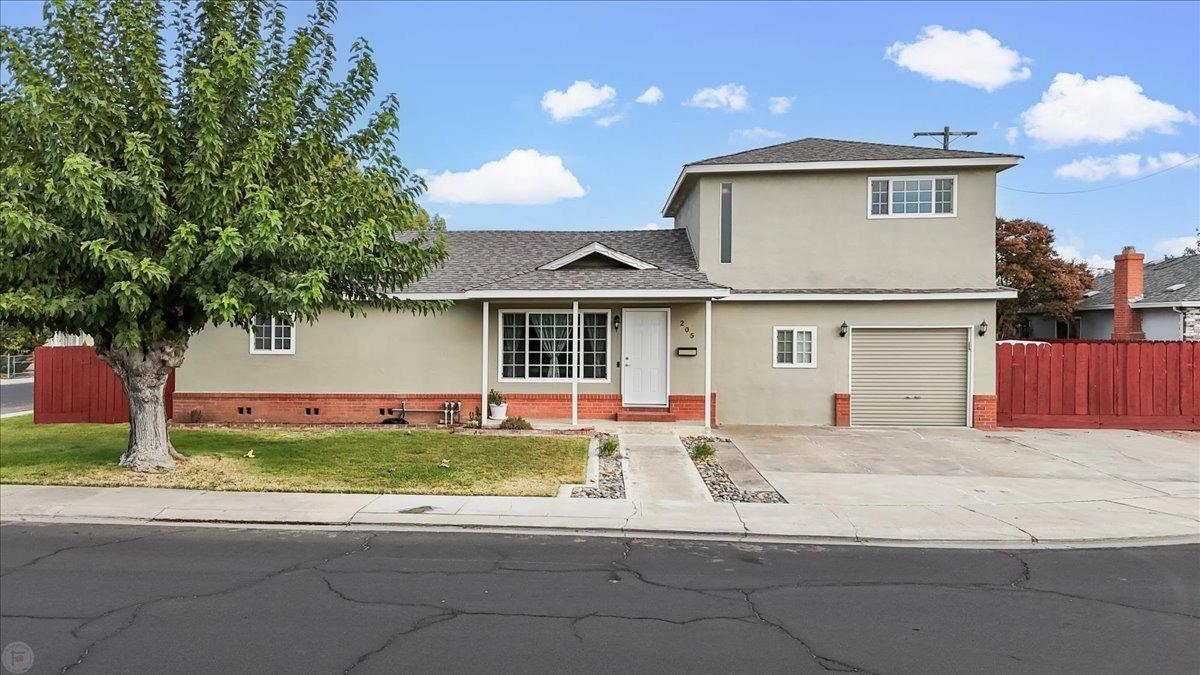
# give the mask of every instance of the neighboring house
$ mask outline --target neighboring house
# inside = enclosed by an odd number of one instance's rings
[[[1031,317],[1029,324],[1029,336],[1036,339],[1061,338],[1133,340],[1200,340],[1200,255],[1186,255],[1144,264],[1144,255],[1127,246],[1114,260],[1114,271],[1096,278],[1094,288],[1086,293],[1070,323],[1059,321],[1043,316]]]
[[[312,326],[267,320],[250,333],[226,327],[208,328],[194,337],[176,379],[175,412],[184,419],[308,422],[380,421],[385,409],[404,399],[409,408],[459,399],[471,411],[490,387],[507,393],[510,415],[561,419],[700,420],[722,424],[995,425],[994,303],[1016,293],[996,286],[994,238],[996,173],[1019,163],[1014,155],[815,139],[807,139],[686,164],[668,195],[662,214],[675,220],[674,231],[448,231],[448,262],[399,294],[406,298],[454,300],[453,309],[432,317],[369,312],[364,319],[330,313]]]

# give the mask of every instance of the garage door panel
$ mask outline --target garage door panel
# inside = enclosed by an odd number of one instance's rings
[[[859,426],[880,425],[965,426],[967,422],[968,361],[969,353],[966,329],[855,329],[851,336],[851,423]]]

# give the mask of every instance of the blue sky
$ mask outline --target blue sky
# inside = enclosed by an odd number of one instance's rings
[[[445,216],[451,228],[609,229],[669,225],[658,213],[682,163],[806,136],[912,144],[911,131],[951,126],[980,132],[953,147],[1024,154],[1026,161],[998,176],[1002,186],[1048,192],[1102,189],[1075,195],[1039,195],[999,190],[998,214],[1041,220],[1054,228],[1066,253],[1099,262],[1129,243],[1155,257],[1176,248],[1200,224],[1200,160],[1149,178],[1144,176],[1200,153],[1200,3],[1186,2],[1156,4],[1084,3],[688,4],[428,4],[343,1],[336,32],[343,55],[359,35],[371,41],[382,73],[379,92],[394,91],[402,101],[401,149],[408,165],[428,171],[432,190],[425,204]],[[38,22],[40,4],[4,2],[4,24]],[[634,102],[652,85],[663,94],[656,104]],[[771,97],[785,98],[791,106],[779,115],[771,111]],[[292,20],[298,22],[309,5],[294,3]],[[507,159],[481,172],[465,173]]]

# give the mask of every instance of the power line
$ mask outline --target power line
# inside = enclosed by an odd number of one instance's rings
[[[942,131],[928,132],[914,132],[912,137],[941,137],[942,141],[943,149],[948,150],[952,141],[952,137],[964,137],[977,135],[976,131],[952,131],[949,126],[945,126]]]
[[[1011,191],[1029,194],[1044,195],[1070,195],[1094,192],[1138,182],[1172,170],[1181,167],[1198,159],[1200,159],[1200,155],[1195,155],[1179,163],[1149,174],[1121,182],[1094,188],[1071,191],[1038,191],[1021,189],[997,184],[1000,188]]]

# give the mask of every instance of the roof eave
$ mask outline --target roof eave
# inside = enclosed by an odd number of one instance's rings
[[[688,164],[683,167],[662,209],[662,217],[673,217],[677,214],[676,201],[688,176],[706,174],[822,171],[914,169],[960,167],[996,167],[1001,171],[1017,165],[1022,158],[1018,156],[998,156],[997,157],[882,160],[792,162],[731,164]]]

